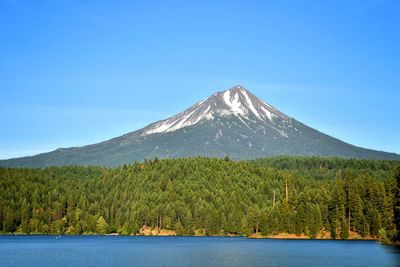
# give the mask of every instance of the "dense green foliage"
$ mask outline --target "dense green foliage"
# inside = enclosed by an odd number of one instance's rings
[[[395,217],[395,223],[397,231],[397,234],[395,240],[396,242],[400,243],[400,167],[399,165],[396,171],[396,180],[397,188],[395,192],[394,215]]]
[[[106,233],[117,232],[121,234],[139,233],[142,226],[174,230],[179,234],[190,234],[199,233],[208,235],[261,233],[266,235],[284,232],[308,235],[313,238],[329,231],[333,238],[348,238],[350,230],[364,237],[370,236],[382,239],[394,239],[397,233],[395,215],[399,193],[395,175],[397,161],[352,160],[317,158],[281,158],[263,159],[250,162],[235,162],[228,159],[209,159],[205,158],[154,160],[113,168],[89,167],[53,167],[42,169],[20,169],[0,168],[0,231],[4,233],[44,233],[61,234]]]

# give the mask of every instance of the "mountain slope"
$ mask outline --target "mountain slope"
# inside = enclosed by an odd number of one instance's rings
[[[26,167],[42,167],[56,165],[96,165],[113,166],[154,157],[165,158],[188,157],[196,156],[219,157],[229,156],[234,159],[251,159],[260,157],[282,155],[311,156],[323,156],[353,158],[380,159],[400,159],[400,155],[361,148],[351,145],[313,129],[288,116],[266,103],[262,101],[241,86],[236,86],[231,89],[216,93],[204,100],[197,103],[188,109],[168,119],[153,123],[144,128],[107,141],[82,147],[60,149],[31,157],[25,157],[0,161],[0,166]]]

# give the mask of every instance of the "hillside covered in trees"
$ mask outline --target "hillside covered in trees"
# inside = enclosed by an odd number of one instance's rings
[[[396,239],[396,225],[400,202],[398,185],[396,179],[396,168],[400,162],[392,161],[331,159],[327,158],[294,158],[278,157],[245,162],[236,162],[229,160],[202,158],[154,160],[113,168],[91,167],[53,167],[42,169],[27,169],[0,168],[0,233],[60,234],[104,234],[108,233],[137,234],[144,226],[175,231],[180,235],[242,235],[261,234],[265,236],[281,233],[304,235],[315,238],[326,232],[333,238],[347,239],[351,230],[363,237],[379,238],[387,241]]]

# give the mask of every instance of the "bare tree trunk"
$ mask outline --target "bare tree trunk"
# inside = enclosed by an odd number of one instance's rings
[[[275,190],[274,188],[273,195],[273,208],[275,205]]]
[[[349,184],[348,197],[348,226],[350,232],[351,230],[350,226],[351,222],[350,209],[350,186]]]
[[[349,231],[352,229],[350,227],[351,221],[350,208],[348,211],[348,217]]]
[[[288,180],[286,176],[286,191],[285,189],[286,193],[286,202],[288,202]]]

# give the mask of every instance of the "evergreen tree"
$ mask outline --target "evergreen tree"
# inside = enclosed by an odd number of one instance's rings
[[[395,239],[396,243],[400,241],[400,166],[398,166],[396,170],[396,177],[395,175],[396,180],[395,195],[394,214],[394,216],[395,226],[397,230],[397,234]]]
[[[102,217],[104,216],[101,216],[97,219],[96,224],[96,233],[100,234],[104,234],[107,233],[107,228],[108,226],[104,218]]]

